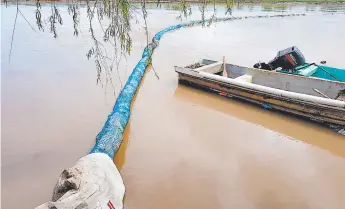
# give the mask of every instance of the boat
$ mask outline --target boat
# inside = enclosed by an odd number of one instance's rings
[[[293,70],[283,69],[277,70],[277,72],[286,73],[296,75],[311,77],[318,78],[335,81],[344,82],[345,82],[345,71],[344,69],[336,68],[324,65],[319,65],[315,63],[306,63],[296,68]]]
[[[179,83],[188,85],[210,91],[226,97],[233,98],[260,105],[266,109],[280,111],[330,125],[337,128],[341,134],[345,135],[345,82],[336,80],[340,78],[345,74],[338,69],[334,68],[337,72],[335,78],[331,76],[327,78],[323,78],[323,74],[318,74],[318,70],[325,71],[317,66],[304,63],[295,67],[296,70],[285,70],[281,67],[273,70],[262,69],[256,63],[255,67],[244,67],[232,64],[225,63],[224,59],[220,61],[204,59],[184,67],[175,66],[176,73],[177,71]],[[330,70],[330,67],[325,69]]]
[[[304,56],[299,49],[295,46],[288,48],[278,52],[275,58],[266,64],[266,63],[262,62],[257,63],[252,67],[261,69],[270,70],[270,71],[274,70],[278,72],[302,76],[312,77],[334,81],[345,82],[345,69],[336,68],[324,65],[320,65],[315,63],[307,63]],[[326,61],[323,61],[321,63],[325,65]]]

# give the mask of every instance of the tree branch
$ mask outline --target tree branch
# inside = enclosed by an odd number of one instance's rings
[[[11,40],[9,55],[9,63],[11,59],[12,50],[13,46],[14,37],[16,26],[18,16],[19,10],[18,0],[17,0],[16,5],[17,11],[16,9],[16,14],[13,28]]]
[[[37,32],[34,28],[26,18],[23,14],[19,8],[18,9],[19,14],[20,13],[23,18],[31,28],[33,31],[37,33]]]

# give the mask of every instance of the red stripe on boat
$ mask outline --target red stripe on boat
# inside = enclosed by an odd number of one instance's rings
[[[295,63],[289,55],[285,55],[286,59],[294,66],[297,65]]]

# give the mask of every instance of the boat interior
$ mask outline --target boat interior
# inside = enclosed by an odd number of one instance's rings
[[[338,100],[345,101],[345,82],[340,82],[323,79],[312,77],[305,75],[304,76],[284,73],[279,72],[253,68],[243,67],[235,65],[229,64],[225,64],[225,70],[222,60],[221,62],[210,60],[204,59],[199,62],[185,67],[185,68],[189,68],[195,71],[204,72],[214,74],[221,76],[226,76],[229,78],[246,82],[278,89],[299,93]]]

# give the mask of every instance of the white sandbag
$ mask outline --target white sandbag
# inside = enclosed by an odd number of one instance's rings
[[[125,189],[121,175],[110,157],[102,153],[92,153],[78,160],[74,167],[64,170],[60,176],[54,190],[52,200],[35,208],[37,209],[123,209],[123,200]]]

